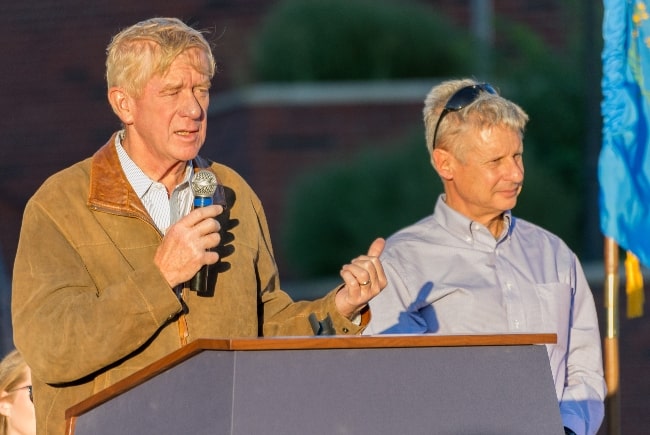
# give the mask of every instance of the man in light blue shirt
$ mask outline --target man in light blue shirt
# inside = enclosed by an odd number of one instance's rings
[[[567,434],[595,434],[603,420],[606,389],[603,374],[599,327],[593,297],[577,257],[560,238],[533,224],[511,215],[523,184],[523,131],[529,117],[519,106],[503,98],[488,84],[466,79],[447,81],[432,89],[425,100],[424,117],[427,144],[432,164],[442,180],[444,192],[438,199],[433,214],[389,237],[381,259],[389,283],[383,292],[370,302],[373,317],[364,334],[400,333],[473,334],[500,333],[557,333],[557,344],[546,345],[563,422]]]

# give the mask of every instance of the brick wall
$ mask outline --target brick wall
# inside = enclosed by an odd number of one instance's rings
[[[199,28],[210,28],[220,35],[215,51],[221,71],[214,80],[213,87],[218,101],[221,92],[231,89],[249,78],[248,52],[251,41],[266,13],[278,1],[268,0],[186,0],[182,2],[143,0],[98,0],[91,2],[79,0],[28,0],[21,2],[7,2],[0,13],[0,34],[4,62],[0,62],[0,128],[3,133],[0,149],[0,214],[5,230],[0,233],[0,246],[10,269],[15,252],[22,210],[27,199],[48,175],[92,154],[119,125],[106,102],[104,78],[104,51],[111,37],[119,29],[151,16],[177,16]],[[548,18],[548,14],[557,15],[557,1],[541,1],[493,0],[495,10],[533,23],[541,29],[559,20]],[[448,12],[458,23],[467,23],[471,1],[443,0],[419,0],[432,9]],[[328,121],[321,117],[322,125],[332,129],[350,122],[349,130],[358,122],[356,113]],[[286,123],[284,132],[279,124],[275,130],[275,141],[300,133],[291,130],[299,124]],[[279,207],[274,198],[265,194],[266,204],[272,210]],[[227,151],[222,148],[222,154],[240,154],[242,163],[247,158],[240,149]],[[260,132],[250,131],[252,137],[259,137]],[[549,37],[563,32],[545,32]],[[272,116],[273,111],[267,109],[263,115]],[[258,122],[270,124],[274,118]],[[250,122],[244,118],[232,122]],[[328,154],[321,150],[321,158]]]

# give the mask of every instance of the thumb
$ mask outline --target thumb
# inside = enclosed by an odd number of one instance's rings
[[[382,238],[376,238],[370,246],[367,255],[373,257],[379,257],[383,251],[385,244],[385,240]]]

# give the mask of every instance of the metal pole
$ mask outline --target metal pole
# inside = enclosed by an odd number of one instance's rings
[[[477,62],[476,66],[479,76],[488,81],[491,71],[491,60],[494,37],[493,10],[492,0],[472,0],[470,5],[471,7],[471,26],[476,42],[476,58]]]
[[[605,271],[604,302],[606,313],[606,335],[604,341],[604,362],[605,378],[608,390],[605,406],[608,435],[620,435],[620,379],[618,334],[619,326],[619,309],[618,305],[619,295],[619,247],[613,239],[605,236],[604,243],[604,265]]]

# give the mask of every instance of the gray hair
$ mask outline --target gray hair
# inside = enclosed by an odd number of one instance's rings
[[[458,135],[470,128],[479,128],[500,125],[505,125],[519,132],[522,136],[529,117],[521,107],[497,94],[492,94],[488,92],[480,92],[476,100],[459,110],[447,113],[438,127],[435,147],[447,150],[462,159],[467,145],[455,140]],[[474,79],[461,79],[445,81],[431,89],[425,99],[423,112],[426,142],[429,153],[433,152],[434,131],[439,118],[445,106],[453,94],[465,87],[482,84]]]
[[[192,28],[176,18],[152,18],[133,25],[114,36],[107,49],[106,72],[107,84],[109,88],[113,86],[122,86],[133,96],[138,96],[149,79],[156,74],[164,74],[178,55],[189,49],[196,48],[204,52],[208,59],[207,71],[201,71],[211,78],[215,75],[216,66],[210,45],[201,32]],[[198,70],[200,63],[197,59],[193,59],[194,65]]]

